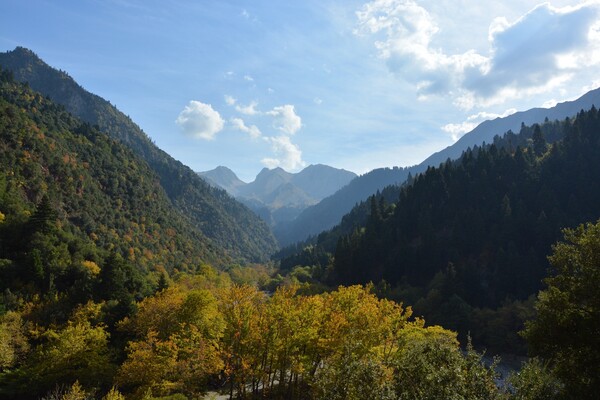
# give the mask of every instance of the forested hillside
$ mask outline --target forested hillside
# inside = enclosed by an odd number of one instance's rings
[[[356,204],[364,201],[373,194],[389,185],[400,185],[404,183],[410,174],[414,175],[426,171],[428,167],[437,167],[448,160],[457,160],[468,147],[476,147],[492,143],[495,137],[503,134],[508,131],[517,131],[525,125],[531,125],[549,120],[553,121],[575,116],[582,109],[588,109],[595,104],[600,104],[600,88],[590,91],[574,101],[567,101],[550,108],[535,108],[525,111],[518,112],[502,118],[484,121],[471,131],[462,136],[456,143],[430,156],[418,165],[404,168],[379,168],[360,176],[335,193],[303,211],[297,218],[289,223],[281,224],[275,227],[274,232],[281,244],[285,246],[304,240],[311,235],[317,235],[322,231],[330,229],[340,222],[343,216],[348,213]]]
[[[189,168],[158,148],[136,124],[107,101],[86,91],[64,72],[53,69],[36,56],[32,51],[18,47],[13,51],[0,54],[0,66],[13,72],[14,78],[21,82],[28,82],[33,89],[52,99],[56,103],[64,105],[66,110],[93,126],[97,126],[111,137],[123,143],[144,159],[159,178],[159,182],[170,200],[178,210],[189,218],[195,228],[211,239],[216,245],[226,249],[234,257],[251,261],[265,260],[277,247],[276,242],[265,223],[247,208],[227,195],[225,191],[211,187]]]
[[[75,118],[64,109],[23,85],[12,82],[9,72],[3,70],[0,91],[0,235],[0,288],[4,294],[4,301],[10,303],[15,295],[28,299],[34,296],[67,292],[72,294],[70,301],[81,300],[89,295],[91,281],[98,276],[110,279],[111,269],[122,269],[115,274],[122,274],[120,284],[130,286],[126,291],[137,296],[150,293],[167,275],[179,271],[194,271],[205,263],[222,266],[232,259],[193,227],[173,206],[159,184],[157,175],[128,148],[87,124]],[[121,295],[117,284],[102,289],[108,297]]]
[[[571,227],[585,221],[596,220],[600,215],[600,184],[597,179],[600,169],[600,124],[597,109],[581,113],[572,121],[534,126],[532,145],[526,148],[518,147],[511,149],[494,145],[476,152],[468,151],[458,163],[448,163],[438,168],[429,168],[402,191],[393,212],[374,206],[365,230],[343,238],[338,245],[334,271],[343,283],[384,280],[394,285],[402,281],[416,285],[426,284],[440,271],[454,267],[464,282],[471,282],[460,294],[471,304],[498,306],[507,296],[523,299],[537,290],[547,267],[545,256],[549,252],[550,244],[558,238],[562,227]],[[544,132],[550,133],[558,129],[564,130],[565,138],[549,147],[545,141]]]
[[[522,128],[519,135],[510,132],[503,138],[496,138],[494,145],[467,151],[458,161],[446,163],[439,168],[430,168],[401,188],[387,188],[384,195],[379,195],[360,205],[343,219],[341,224],[330,232],[321,234],[305,245],[283,251],[281,265],[291,271],[295,265],[315,265],[312,276],[330,285],[378,282],[382,294],[413,304],[417,312],[430,320],[466,333],[470,331],[476,341],[499,350],[524,351],[515,333],[526,318],[531,318],[527,299],[541,288],[541,281],[548,269],[547,255],[551,244],[559,238],[561,229],[600,218],[600,186],[597,178],[600,173],[600,123],[597,109],[580,112],[575,119]],[[389,202],[395,191],[396,200]]]

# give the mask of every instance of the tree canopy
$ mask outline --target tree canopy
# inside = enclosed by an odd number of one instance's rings
[[[528,323],[524,334],[528,341],[532,354],[540,356],[549,361],[556,375],[565,385],[565,393],[567,398],[596,398],[600,380],[600,221],[594,224],[590,223],[571,229],[564,229],[564,240],[554,246],[552,254],[549,258],[552,268],[552,274],[544,280],[548,287],[539,293],[536,305],[537,317]]]

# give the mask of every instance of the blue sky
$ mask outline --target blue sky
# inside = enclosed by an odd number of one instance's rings
[[[16,45],[30,48],[48,63],[69,73],[86,89],[110,101],[142,127],[157,145],[198,172],[225,164],[248,182],[265,166],[296,171],[309,164],[322,163],[360,173],[379,167],[410,166],[452,143],[483,120],[521,110],[573,99],[600,85],[600,7],[598,2],[557,1],[541,4],[536,1],[420,0],[216,1],[102,0],[45,1],[4,0],[0,8],[0,51],[12,50]]]

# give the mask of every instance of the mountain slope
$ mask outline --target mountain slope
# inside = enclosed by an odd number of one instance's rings
[[[311,235],[317,234],[336,225],[355,205],[386,186],[403,183],[408,177],[410,169],[394,167],[396,168],[380,168],[355,178],[335,193],[325,198],[315,205],[307,208],[296,218],[290,222],[278,224],[274,228],[274,232],[280,243],[284,246],[304,239]]]
[[[445,164],[437,168],[430,168],[401,191],[399,200],[391,210],[374,207],[363,231],[356,231],[340,240],[337,247],[334,274],[339,283],[352,283],[385,280],[391,284],[404,283],[421,286],[430,282],[436,275],[452,266],[457,291],[469,304],[499,306],[507,297],[523,299],[537,291],[548,266],[546,258],[551,246],[560,236],[560,228],[575,226],[586,221],[596,221],[600,216],[600,185],[597,178],[600,173],[600,116],[596,108],[578,114],[575,120],[532,127],[532,147],[510,150],[510,144],[467,152],[458,162]],[[559,129],[565,138],[549,146],[542,137],[546,134],[555,135]]]
[[[334,168],[323,164],[317,164],[315,165],[310,165],[292,176],[292,183],[304,191],[310,197],[317,200],[320,200],[334,193],[348,183],[357,176],[355,173],[341,169]]]
[[[118,253],[145,273],[180,270],[193,270],[203,262],[225,263],[230,259],[191,225],[174,207],[159,184],[157,175],[127,147],[87,124],[75,118],[59,106],[20,84],[5,79],[0,85],[0,209],[4,239],[0,238],[1,258],[5,258],[29,245],[29,239],[22,239],[31,223],[25,225],[25,232],[17,227],[45,203],[48,215],[55,214],[60,230],[69,242],[68,251],[73,253],[80,252],[89,260],[98,260],[106,252]],[[49,279],[52,273],[56,283],[68,264],[84,261],[66,258],[54,265],[52,260],[68,250],[59,243],[56,250],[43,254],[46,244],[35,248],[42,252],[39,278]],[[26,270],[29,260],[16,257],[13,261]],[[49,240],[57,240],[57,235],[50,235]]]
[[[292,174],[287,172],[281,168],[278,167],[273,169],[263,168],[256,177],[254,181],[247,184],[239,190],[239,196],[246,198],[259,200],[267,204],[263,199],[270,195],[281,186],[290,182],[292,178]]]
[[[195,228],[211,239],[213,243],[225,249],[236,258],[257,261],[265,260],[278,247],[275,240],[266,224],[246,207],[233,199],[224,190],[213,188],[190,169],[155,146],[142,130],[107,101],[86,91],[65,73],[51,68],[29,50],[18,47],[13,51],[0,54],[0,66],[12,71],[16,80],[29,83],[32,88],[48,96],[84,121],[97,126],[112,137],[124,143],[144,159],[158,176],[162,187],[175,207],[189,219]]]
[[[310,165],[297,173],[290,173],[280,168],[271,169],[263,168],[254,181],[247,184],[238,190],[238,195],[242,197],[256,199],[261,201],[266,204],[269,204],[268,198],[283,185],[291,184],[299,190],[304,193],[302,197],[309,199],[308,203],[314,203],[333,193],[351,181],[357,175],[352,172],[320,164]],[[297,200],[291,200],[296,204],[302,204]]]
[[[560,103],[550,108],[536,108],[516,113],[506,117],[483,122],[470,132],[461,137],[457,142],[443,150],[432,155],[418,165],[408,168],[380,169],[369,172],[355,179],[346,187],[303,211],[295,220],[288,224],[282,224],[274,228],[275,234],[282,245],[288,244],[303,240],[310,235],[315,235],[334,226],[356,204],[367,199],[371,195],[388,185],[405,182],[410,172],[413,175],[424,171],[430,166],[437,166],[449,159],[454,160],[460,157],[463,151],[476,145],[480,146],[483,142],[492,143],[495,135],[501,135],[510,130],[518,132],[522,124],[529,125],[542,122],[547,118],[551,121],[575,116],[580,110],[588,110],[593,104],[600,105],[600,88],[591,91],[574,101]]]
[[[593,108],[573,119],[522,128],[519,134],[510,133],[494,140],[494,144],[468,151],[458,160],[427,169],[402,187],[389,186],[379,195],[353,208],[336,227],[304,243],[283,249],[278,255],[283,270],[291,271],[297,266],[308,266],[314,277],[334,288],[338,285],[374,282],[381,295],[413,304],[415,312],[433,323],[445,325],[465,335],[469,332],[474,342],[499,351],[524,353],[524,343],[516,334],[534,314],[530,299],[540,288],[549,267],[547,258],[552,244],[561,238],[561,229],[600,219],[600,113]]]

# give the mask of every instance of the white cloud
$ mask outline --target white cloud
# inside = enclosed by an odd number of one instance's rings
[[[450,123],[445,125],[441,127],[442,130],[450,134],[451,138],[455,142],[463,135],[468,132],[472,131],[478,125],[482,122],[486,120],[492,120],[498,118],[502,118],[513,114],[518,110],[511,108],[500,114],[487,112],[481,112],[468,116],[466,121],[456,124]]]
[[[254,78],[253,77],[249,75],[245,75],[244,77],[244,81],[245,80],[249,82],[253,82],[254,80]]]
[[[489,50],[487,54],[480,54],[474,50],[453,54],[432,44],[438,38],[440,29],[434,19],[426,9],[412,0],[375,0],[366,4],[357,12],[358,24],[355,33],[359,35],[372,35],[376,37],[374,45],[380,57],[385,60],[390,70],[403,79],[414,84],[419,98],[426,99],[428,95],[439,94],[453,96],[455,104],[464,109],[476,106],[495,104],[530,94],[544,93],[568,82],[580,72],[595,66],[597,73],[600,66],[600,6],[598,2],[586,2],[574,7],[555,8],[545,2],[511,23],[505,17],[497,17],[490,23],[488,37]]]
[[[252,101],[249,105],[246,106],[238,105],[235,107],[236,111],[237,111],[245,115],[256,115],[261,113],[256,109],[256,108],[258,104],[256,101]]]
[[[271,168],[280,167],[288,171],[294,171],[304,167],[306,164],[302,159],[302,153],[299,147],[292,143],[289,136],[282,135],[275,137],[265,137],[264,139],[270,143],[273,151],[277,157],[275,158],[263,158],[261,161],[266,167]]]
[[[225,95],[224,98],[227,105],[232,106],[236,104],[237,101],[238,100],[233,97],[229,95]]]
[[[546,86],[547,82],[565,74],[570,74],[587,67],[600,64],[600,58],[592,56],[594,50],[598,49],[598,43],[591,40],[590,36],[600,16],[598,4],[584,3],[576,7],[555,8],[546,3],[538,6],[511,24],[506,21],[496,20],[490,30],[491,53],[488,72],[481,76],[471,76],[467,74],[464,85],[478,96],[489,97],[506,88],[521,88],[534,89]]]
[[[295,134],[302,126],[301,118],[295,113],[295,107],[292,105],[285,105],[281,106],[275,107],[272,110],[267,112],[266,114],[274,117],[273,126],[276,129],[286,134],[291,135]]]
[[[485,66],[487,59],[471,50],[461,54],[448,56],[440,50],[431,47],[432,38],[440,30],[427,10],[411,0],[375,0],[365,5],[357,14],[359,23],[356,34],[383,34],[383,40],[375,41],[375,46],[381,58],[385,59],[390,70],[408,81],[414,82],[419,93],[423,95],[448,92],[456,84],[457,72],[467,69],[482,70]]]
[[[281,167],[287,170],[296,170],[306,165],[302,158],[302,153],[298,145],[292,143],[290,137],[298,132],[302,127],[302,122],[300,117],[296,113],[294,106],[288,104],[274,107],[270,111],[264,112],[258,109],[258,102],[254,101],[247,105],[242,105],[233,96],[225,95],[225,102],[231,106],[235,106],[235,110],[241,114],[253,117],[259,121],[266,122],[265,119],[270,121],[273,128],[279,132],[277,136],[265,136],[261,130],[257,125],[247,125],[245,121],[241,118],[233,117],[229,119],[229,126],[234,129],[245,133],[254,139],[261,138],[269,144],[274,156],[262,158],[261,162],[269,168]],[[317,97],[314,102],[321,101]]]
[[[255,125],[246,126],[243,120],[239,118],[231,118],[230,121],[231,125],[236,129],[246,133],[250,135],[250,137],[255,138],[259,138],[262,134],[259,128]]]
[[[218,112],[214,110],[210,104],[206,104],[201,102],[192,100],[181,112],[175,122],[182,129],[185,134],[194,138],[198,138],[208,140],[213,140],[216,134],[223,129],[224,121]]]
[[[323,101],[321,98],[317,97],[316,96],[313,100],[314,103],[318,105],[321,105]]]

